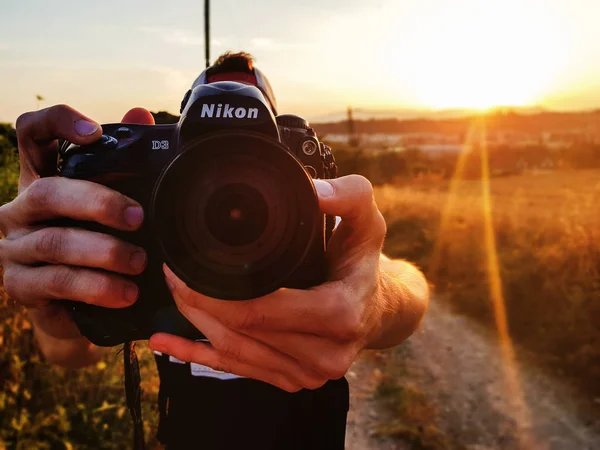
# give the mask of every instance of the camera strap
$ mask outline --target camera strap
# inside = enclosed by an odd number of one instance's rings
[[[145,450],[146,448],[144,437],[144,431],[141,406],[141,396],[139,363],[135,349],[135,343],[130,341],[124,344],[124,367],[125,381],[126,401],[133,421],[134,429],[134,437],[133,450]]]

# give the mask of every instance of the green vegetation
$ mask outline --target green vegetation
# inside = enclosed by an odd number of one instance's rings
[[[375,436],[390,437],[409,443],[414,450],[458,450],[460,447],[434,425],[438,412],[425,393],[409,381],[408,374],[403,362],[410,352],[410,341],[402,344],[389,353],[389,359],[382,368],[383,372],[378,381],[375,396],[391,419],[377,424],[375,431]]]
[[[95,366],[81,370],[66,370],[51,366],[45,363],[35,344],[31,327],[24,310],[11,302],[0,287],[0,450],[14,450],[129,449],[133,438],[131,419],[125,402],[122,355],[117,348],[108,350],[106,358]],[[157,407],[158,377],[151,352],[145,344],[137,346],[142,375],[143,409],[147,439],[152,449],[156,444],[154,437],[157,427],[158,412]],[[18,172],[18,160],[15,131],[10,125],[0,124],[0,201],[4,203],[11,200],[17,194]]]

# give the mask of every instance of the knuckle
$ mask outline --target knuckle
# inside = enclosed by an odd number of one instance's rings
[[[11,298],[16,301],[18,296],[18,287],[22,284],[19,282],[17,270],[10,267],[5,267],[4,271],[3,280],[3,285],[5,293]]]
[[[74,110],[69,106],[65,104],[58,104],[48,108],[48,112],[54,114],[58,115],[69,114],[73,112]]]
[[[224,361],[223,358],[221,358],[213,364],[211,368],[217,371],[221,371],[227,373],[232,373],[231,365]]]
[[[59,228],[48,228],[39,232],[34,247],[35,254],[41,259],[47,262],[55,264],[59,262],[60,256],[65,250],[67,243],[67,231]]]
[[[27,189],[25,195],[25,199],[31,208],[40,208],[40,209],[48,207],[52,202],[56,194],[56,190],[54,180],[51,178],[41,178],[34,181]]]
[[[124,248],[124,244],[114,239],[107,238],[104,245],[105,249],[103,253],[106,259],[106,262],[112,267],[116,267],[121,266],[128,261],[127,257],[128,253]]]
[[[264,313],[257,312],[253,305],[255,305],[251,302],[246,303],[244,308],[240,308],[237,316],[235,325],[241,329],[247,329],[254,328],[261,325],[265,323],[266,318]]]
[[[361,337],[362,327],[362,321],[359,314],[349,308],[348,308],[344,314],[338,319],[337,327],[338,335],[341,340],[348,341],[352,341],[356,340]]]
[[[241,348],[235,340],[231,339],[227,339],[222,342],[217,349],[223,360],[234,360],[236,361],[240,359],[241,353]]]
[[[66,266],[56,267],[52,272],[49,278],[48,285],[48,290],[57,297],[62,297],[65,293],[70,291],[73,289],[77,276],[76,270]]]
[[[317,365],[319,372],[327,378],[327,380],[334,379],[338,379],[344,376],[351,364],[345,354],[339,354],[334,356],[330,355],[326,358],[321,357],[318,362]]]
[[[93,286],[93,295],[99,299],[113,298],[113,297],[121,295],[125,290],[121,283],[120,283],[108,276],[100,274],[99,273],[97,277],[94,281]]]
[[[98,186],[98,189],[96,189],[89,200],[89,204],[91,209],[91,214],[97,218],[102,217],[111,218],[120,217],[126,206],[125,196],[115,191],[110,191]]]
[[[362,319],[362,315],[352,303],[345,292],[339,292],[333,295],[330,308],[332,312],[331,315],[332,319],[328,322],[331,335],[339,340],[346,341],[352,341],[360,338],[363,327]]]
[[[104,214],[113,214],[116,209],[120,209],[121,205],[117,196],[103,190],[102,191],[98,191],[93,194],[90,200],[90,204],[92,209],[95,213]]]
[[[385,219],[379,210],[377,210],[373,228],[373,235],[377,236],[381,238],[385,237],[387,233],[387,225]]]
[[[0,234],[4,237],[8,236],[9,232],[8,225],[11,220],[10,218],[12,209],[14,204],[14,200],[1,206],[0,207]]]
[[[31,112],[27,112],[20,115],[19,116],[16,120],[15,124],[15,128],[17,132],[22,131],[28,121],[33,113]]]
[[[314,390],[319,388],[323,386],[323,385],[327,383],[328,379],[329,378],[312,378],[306,381],[303,385],[306,389]]]
[[[0,264],[5,264],[5,263],[8,259],[9,248],[10,244],[8,239],[0,239]]]
[[[361,201],[372,201],[373,197],[373,187],[371,183],[368,179],[363,176],[359,175],[352,175],[356,184],[357,190]]]
[[[52,128],[59,128],[60,123],[65,123],[66,119],[69,119],[68,123],[72,123],[70,119],[75,111],[74,109],[69,106],[65,104],[57,104],[42,111],[45,113],[45,120],[49,123]]]
[[[303,387],[293,382],[282,376],[280,376],[275,383],[276,387],[277,386],[281,389],[289,393],[293,393],[301,391]]]

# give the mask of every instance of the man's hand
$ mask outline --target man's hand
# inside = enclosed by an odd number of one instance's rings
[[[137,274],[144,270],[147,257],[143,249],[110,236],[77,228],[65,228],[46,226],[45,221],[58,218],[92,221],[121,230],[132,231],[139,227],[143,219],[143,211],[138,203],[107,187],[90,182],[56,177],[57,137],[82,145],[92,143],[101,136],[102,131],[99,125],[68,106],[60,105],[19,116],[16,125],[21,167],[20,173],[19,194],[16,199],[0,208],[0,230],[5,238],[0,241],[0,261],[4,268],[4,289],[12,299],[28,308],[40,346],[50,361],[67,366],[79,366],[90,362],[92,345],[82,337],[65,310],[52,302],[56,299],[67,299],[114,308],[127,306],[135,302],[138,292],[137,285],[116,274]],[[145,123],[153,123],[152,116],[145,110],[133,109],[123,119]]]
[[[179,309],[208,339],[211,344],[192,341],[164,333],[155,334],[150,341],[151,347],[185,361],[200,363],[216,369],[264,381],[291,392],[304,388],[315,389],[330,380],[344,376],[359,351],[368,346],[379,346],[383,342],[396,343],[408,336],[419,322],[427,303],[427,288],[423,276],[411,266],[411,278],[418,272],[418,290],[395,281],[380,269],[381,248],[386,232],[385,222],[375,203],[371,184],[363,177],[353,175],[333,180],[315,180],[322,213],[340,216],[342,220],[329,242],[327,253],[329,273],[328,282],[307,290],[281,289],[260,298],[244,301],[229,302],[208,297],[191,290],[165,266],[166,278]]]

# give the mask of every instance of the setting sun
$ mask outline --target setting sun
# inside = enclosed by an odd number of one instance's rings
[[[555,18],[542,3],[509,1],[500,3],[480,2],[473,0],[453,3],[438,10],[418,23],[412,33],[414,40],[412,52],[404,58],[412,64],[408,67],[396,67],[397,71],[403,70],[404,81],[412,91],[416,103],[431,108],[466,108],[483,109],[500,105],[526,106],[538,103],[547,94],[558,71],[564,66],[567,41],[563,36]]]

